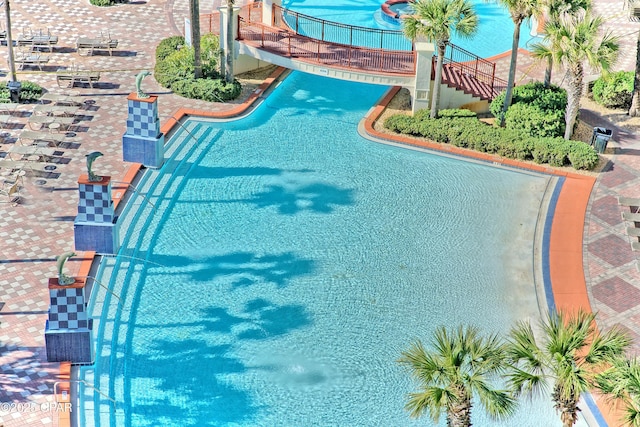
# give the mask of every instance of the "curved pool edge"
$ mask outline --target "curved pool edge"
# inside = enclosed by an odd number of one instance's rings
[[[548,273],[551,283],[551,300],[547,297],[547,303],[550,308],[552,303],[559,309],[573,311],[581,309],[591,312],[591,308],[587,292],[582,254],[583,250],[583,236],[587,207],[596,178],[534,164],[529,164],[515,160],[408,137],[381,133],[374,129],[374,125],[388,104],[401,88],[393,86],[366,114],[359,127],[365,138],[374,138],[400,144],[418,147],[453,156],[480,161],[497,166],[504,166],[534,172],[562,177],[555,187],[554,194],[560,189],[554,204],[550,206],[547,218],[552,218],[550,230],[545,225],[543,251],[547,250],[548,256],[543,253],[543,262],[548,261]],[[287,70],[279,66],[250,96],[245,102],[230,110],[223,112],[210,112],[185,108],[178,109],[160,129],[166,135],[187,116],[199,116],[222,119],[235,117],[249,112],[256,106],[256,102],[280,79]],[[616,419],[610,407],[595,395],[587,395],[584,400],[598,426],[603,427],[614,424]],[[123,200],[131,182],[136,178],[141,169],[141,164],[132,164],[122,181],[116,186],[113,198],[116,205]],[[90,272],[96,258],[94,252],[84,252],[80,270]],[[60,377],[68,376],[68,364],[60,363]],[[59,423],[60,427],[72,426],[70,420],[60,418]],[[546,275],[547,267],[542,265]]]
[[[409,137],[403,135],[387,134],[377,131],[375,125],[388,104],[399,91],[401,87],[392,87],[368,112],[358,128],[363,137],[392,143],[418,147],[439,153],[482,162],[495,166],[504,166],[561,177],[554,190],[544,226],[542,266],[548,308],[574,313],[581,309],[588,312],[592,312],[587,290],[583,257],[583,243],[586,215],[591,193],[596,181],[595,177],[580,174],[464,149],[457,147]],[[603,398],[593,394],[584,395],[584,401],[591,414],[590,420],[600,427],[615,426],[619,416]]]
[[[218,112],[181,108],[175,111],[160,129],[165,135],[169,134],[174,128],[178,127],[183,119],[193,116],[223,119],[228,119],[248,114],[259,105],[265,95],[276,86],[280,79],[284,77],[289,70],[283,67],[278,67],[256,88],[244,102],[229,110]],[[133,163],[127,170],[122,178],[112,185],[112,198],[114,205],[114,210],[118,210],[121,202],[125,202],[135,180],[139,178],[139,173],[143,171],[143,165],[139,163]],[[78,277],[91,278],[91,273],[97,266],[97,254],[92,251],[84,251],[80,257],[80,263]],[[71,386],[67,388],[60,387],[58,399],[65,399],[61,393],[74,388],[73,378],[77,378],[77,367],[68,362],[60,362],[58,378],[63,381],[71,379]],[[58,427],[70,427],[77,424],[73,422],[72,415],[66,412],[58,412]],[[72,396],[77,394],[72,389]],[[56,400],[60,402],[65,400]]]

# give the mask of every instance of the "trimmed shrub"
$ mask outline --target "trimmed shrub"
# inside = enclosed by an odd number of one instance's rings
[[[601,77],[596,80],[593,85],[592,90],[593,99],[598,103],[608,108],[623,109],[628,110],[631,105],[634,81],[634,72],[619,71],[621,72],[611,73]]]
[[[384,123],[385,128],[400,133],[425,137],[440,143],[449,143],[459,147],[473,149],[477,151],[495,154],[524,161],[533,161],[539,163],[545,163],[557,167],[571,165],[576,169],[593,169],[598,163],[599,158],[593,147],[578,141],[568,141],[559,137],[536,137],[524,134],[520,131],[491,126],[478,120],[467,117],[441,117],[437,119],[430,119],[428,110],[420,110],[413,116],[398,114],[388,117]]]
[[[90,4],[97,6],[111,6],[120,3],[127,3],[130,1],[128,0],[90,0]]]
[[[184,97],[192,99],[199,99],[211,102],[223,102],[237,98],[241,91],[241,85],[237,80],[230,84],[228,84],[223,80],[194,79],[186,80],[178,80],[172,85],[172,89],[176,93]]]
[[[554,85],[546,89],[542,82],[533,82],[525,85],[514,87],[513,92],[512,103],[504,117],[506,128],[521,131],[527,135],[543,137],[552,137],[564,135],[565,122],[564,118],[567,102],[566,90]],[[495,117],[500,118],[505,92],[501,92],[490,104],[490,111]]]
[[[554,137],[563,135],[566,126],[564,118],[564,110],[552,110],[545,112],[539,106],[522,103],[511,105],[505,116],[505,127],[508,129],[517,130],[527,135],[541,137]]]
[[[184,97],[192,99],[200,99],[212,102],[223,102],[237,98],[241,92],[241,84],[236,80],[229,85],[224,81],[216,70],[219,51],[219,38],[211,33],[201,37],[201,53],[202,79],[194,79],[194,49],[184,45],[184,37],[176,36],[162,40],[156,49],[156,63],[154,71],[154,76],[160,85],[167,88]]]
[[[442,118],[477,118],[477,113],[466,109],[443,109],[438,112],[438,116]]]
[[[385,128],[398,133],[404,134],[417,135],[416,128],[416,120],[412,117],[408,115],[400,114],[396,114],[389,117],[385,120],[384,125]]]
[[[157,61],[162,61],[172,54],[179,50],[185,45],[185,40],[183,36],[173,36],[162,40],[160,42],[156,48],[155,56]]]
[[[571,151],[568,156],[572,166],[576,169],[590,170],[597,166],[599,161],[599,157],[595,150],[590,146],[584,143],[575,142],[573,146]]]

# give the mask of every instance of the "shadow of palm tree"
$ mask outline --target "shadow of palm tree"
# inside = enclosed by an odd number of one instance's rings
[[[316,183],[295,188],[289,188],[279,185],[270,185],[266,191],[258,193],[247,199],[241,199],[225,201],[222,203],[249,203],[254,205],[259,208],[265,208],[273,206],[277,207],[279,213],[286,215],[292,215],[300,212],[307,211],[318,213],[332,213],[336,207],[350,205],[354,203],[353,198],[354,190],[350,189],[342,189],[329,185],[320,183]]]
[[[45,353],[44,347],[22,347],[10,346],[3,342],[0,346],[0,356],[3,360],[2,367],[2,375],[0,375],[0,402],[17,403],[30,401],[31,395],[35,395],[52,394],[50,384],[45,384],[45,381],[36,373],[42,370],[42,365],[47,363]]]
[[[191,258],[178,256],[153,256],[151,261],[160,265],[170,265],[174,267],[188,267],[187,273],[191,276],[192,280],[200,282],[208,282],[217,277],[225,277],[231,286],[236,287],[250,286],[255,283],[272,283],[279,287],[285,286],[289,280],[298,276],[307,275],[313,272],[315,268],[313,260],[300,258],[290,252],[279,254],[261,256],[250,252],[236,252],[224,255],[195,260]],[[194,268],[194,265],[199,265],[199,268]]]
[[[143,352],[128,351],[125,364],[116,362],[125,378],[124,391],[124,406],[120,405],[120,413],[124,412],[126,426],[135,418],[151,425],[208,426],[258,422],[261,406],[256,403],[248,392],[233,384],[250,371],[237,355],[236,343],[240,340],[259,340],[283,335],[312,323],[310,314],[302,305],[279,305],[260,297],[247,302],[240,314],[232,314],[225,307],[210,306],[202,309],[202,320],[196,323],[180,323],[156,325],[152,323],[136,326],[139,330],[138,334],[154,337],[166,331],[186,326],[189,339],[167,336],[153,339]]]

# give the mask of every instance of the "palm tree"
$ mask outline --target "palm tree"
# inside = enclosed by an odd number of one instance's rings
[[[579,410],[578,403],[582,394],[597,386],[595,372],[600,371],[623,353],[630,346],[631,340],[621,331],[615,329],[600,334],[595,327],[595,314],[580,311],[572,317],[561,313],[550,313],[547,318],[541,325],[541,336],[537,338],[529,322],[520,322],[511,331],[507,353],[509,362],[513,365],[513,369],[507,376],[510,385],[517,397],[522,394],[542,391],[552,384],[553,390],[551,396],[564,427],[569,427],[575,424]]]
[[[596,380],[601,391],[607,394],[610,400],[618,400],[622,401],[625,407],[625,411],[622,421],[627,425],[633,427],[640,427],[640,365],[637,359],[618,358],[610,368],[597,375]]]
[[[437,50],[437,63],[431,105],[431,117],[436,118],[439,110],[440,86],[442,78],[443,63],[446,47],[449,43],[452,34],[456,34],[464,38],[472,36],[478,29],[478,17],[474,10],[473,5],[469,0],[416,0],[413,4],[414,14],[403,20],[403,31],[408,38],[414,40],[419,36],[424,36],[427,40],[436,44]]]
[[[499,3],[507,9],[515,26],[513,36],[509,71],[506,91],[501,115],[498,119],[501,126],[504,124],[504,117],[508,108],[511,104],[512,98],[513,87],[515,83],[515,78],[519,45],[521,24],[526,20],[530,20],[533,16],[537,17],[541,15],[542,11],[539,0],[498,0]]]
[[[610,70],[617,57],[619,46],[616,38],[609,31],[600,36],[601,27],[604,22],[601,17],[593,16],[588,12],[576,15],[568,15],[555,22],[550,21],[544,26],[552,50],[554,63],[561,65],[566,69],[567,91],[568,100],[565,117],[566,127],[564,136],[567,140],[571,138],[579,109],[583,86],[584,69],[585,63],[595,72]]]
[[[561,18],[571,15],[575,15],[587,11],[591,6],[591,0],[574,0],[570,2],[563,0],[547,0],[545,6],[546,11],[545,22],[559,22]],[[550,45],[550,40],[545,32],[545,37],[542,42],[533,43],[530,48],[533,57],[546,62],[544,81],[545,88],[549,88],[551,84],[551,77],[554,60],[553,55],[558,50]]]
[[[435,331],[432,343],[433,350],[427,351],[419,340],[413,343],[409,349],[403,352],[399,362],[409,368],[414,378],[418,380],[421,390],[410,394],[405,407],[413,417],[419,417],[426,412],[434,422],[438,423],[442,414],[446,412],[447,426],[454,427],[464,427],[471,426],[472,397],[477,397],[486,411],[493,417],[502,418],[512,414],[516,403],[507,391],[495,389],[490,382],[505,370],[505,354],[504,345],[495,334],[485,338],[481,337],[477,329],[472,327],[461,327],[450,333],[442,326]]]
[[[227,15],[226,38],[226,60],[225,81],[228,83],[232,83],[234,79],[233,62],[234,43],[233,30],[233,12],[235,0],[227,0]]]
[[[636,49],[636,60],[634,82],[633,90],[632,103],[630,109],[628,113],[631,117],[635,117],[640,115],[640,30],[638,34]]]

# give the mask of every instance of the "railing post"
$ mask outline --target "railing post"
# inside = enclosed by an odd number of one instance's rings
[[[272,8],[271,25],[272,27],[276,27],[276,12],[277,14],[276,4],[272,4]]]
[[[493,67],[491,79],[491,86],[492,92],[494,89],[495,71],[496,64],[497,63],[493,62]]]
[[[321,40],[324,41],[325,41],[325,20],[322,20],[321,29]]]
[[[298,34],[299,34],[298,28],[299,26],[299,16],[296,12],[295,30],[295,33]]]
[[[265,34],[264,27],[265,26],[261,26],[261,46],[264,47]]]

